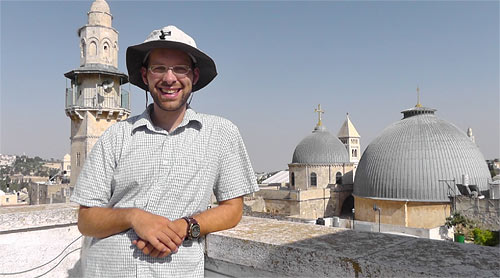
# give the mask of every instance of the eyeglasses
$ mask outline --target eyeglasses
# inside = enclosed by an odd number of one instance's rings
[[[176,65],[172,66],[158,65],[153,65],[148,68],[151,73],[157,75],[163,75],[167,73],[169,69],[170,70],[176,75],[180,76],[184,76],[188,74],[191,70],[190,66],[184,65]]]

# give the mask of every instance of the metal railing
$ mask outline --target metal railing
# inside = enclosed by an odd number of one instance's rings
[[[80,108],[97,109],[101,109],[105,108],[114,109],[121,108],[125,109],[130,110],[130,93],[124,89],[120,87],[117,94],[113,92],[106,92],[102,87],[98,86],[95,88],[83,88],[79,89],[76,85],[70,88],[66,88],[66,109],[75,107]]]

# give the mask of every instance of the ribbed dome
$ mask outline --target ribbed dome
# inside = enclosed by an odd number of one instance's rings
[[[308,164],[324,164],[345,163],[349,161],[347,150],[340,140],[329,132],[322,126],[316,127],[312,134],[306,137],[299,143],[295,149],[292,160],[292,163]]]
[[[99,12],[106,13],[110,14],[110,8],[108,4],[105,0],[97,0],[93,2],[90,9],[91,12]]]
[[[476,184],[482,190],[486,190],[491,179],[485,160],[475,143],[468,138],[465,133],[452,124],[436,117],[432,108],[416,107],[403,111],[405,118],[387,127],[379,136],[370,143],[361,158],[356,174],[354,186],[354,194],[361,197],[383,198],[387,199],[440,202],[449,202],[447,183],[438,181],[455,179],[460,185],[463,173],[469,176],[469,184]],[[453,181],[448,181],[449,186],[455,187]],[[460,194],[457,188],[456,193]]]

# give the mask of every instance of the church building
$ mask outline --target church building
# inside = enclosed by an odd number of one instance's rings
[[[435,113],[436,109],[422,107],[418,101],[415,107],[402,111],[403,116],[401,120],[390,125],[376,138],[368,145],[362,156],[358,166],[354,184],[355,220],[379,222],[379,212],[381,223],[407,227],[428,229],[442,226],[445,222],[445,218],[450,215],[450,196],[460,195],[456,184],[461,182],[462,177],[468,177],[469,184],[476,185],[481,191],[488,190],[488,183],[491,179],[484,157],[475,143],[466,133],[450,123],[437,117]]]
[[[315,110],[318,114],[318,122],[311,134],[305,137],[296,147],[293,154],[292,161],[289,165],[289,185],[278,190],[261,188],[261,190],[255,194],[262,197],[265,202],[266,212],[276,214],[308,219],[315,219],[321,217],[339,216],[343,212],[350,212],[353,205],[352,196],[353,180],[359,158],[360,146],[360,136],[348,116],[342,126],[337,137],[329,132],[322,122],[320,115],[324,112],[319,105]],[[344,203],[350,203],[347,208],[343,207]]]

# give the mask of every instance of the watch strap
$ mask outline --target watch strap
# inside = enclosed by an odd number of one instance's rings
[[[197,220],[192,217],[183,217],[183,218],[187,223],[188,224],[187,229],[187,238],[191,240],[191,239],[195,239],[194,238],[192,235],[192,228],[195,224],[196,225],[200,226],[199,225],[197,221]]]

